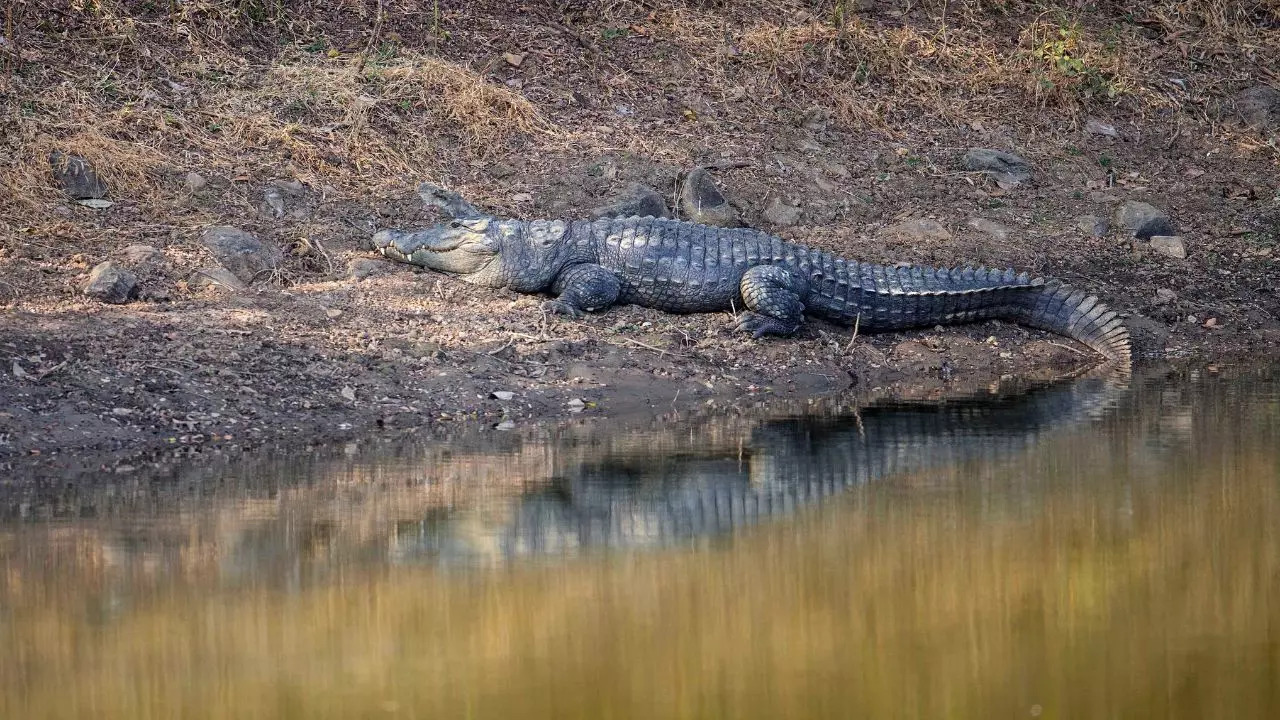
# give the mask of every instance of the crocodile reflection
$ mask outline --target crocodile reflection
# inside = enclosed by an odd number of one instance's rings
[[[633,447],[563,464],[547,487],[525,494],[502,512],[438,514],[423,521],[416,531],[399,534],[394,552],[399,560],[473,560],[571,552],[591,548],[644,548],[724,535],[739,527],[790,514],[877,479],[979,460],[998,460],[1026,449],[1047,431],[1102,417],[1123,392],[1123,385],[1104,375],[1051,386],[1012,397],[870,407],[859,413],[820,417],[795,417],[758,422],[739,443],[686,444],[649,451]]]

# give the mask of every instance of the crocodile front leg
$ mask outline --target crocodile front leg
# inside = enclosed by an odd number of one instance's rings
[[[767,335],[790,335],[798,329],[803,320],[804,306],[800,298],[807,293],[807,285],[784,267],[766,265],[749,268],[741,279],[740,288],[744,303],[750,311],[740,314],[736,322],[736,328],[757,338]]]
[[[577,264],[566,268],[557,275],[552,286],[552,291],[557,295],[557,299],[543,303],[544,310],[577,318],[584,312],[592,312],[605,309],[616,301],[620,291],[620,281],[613,271],[596,264]]]

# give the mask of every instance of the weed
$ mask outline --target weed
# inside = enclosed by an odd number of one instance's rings
[[[629,35],[629,29],[626,27],[613,27],[602,30],[601,35],[602,39],[608,41],[625,38]]]

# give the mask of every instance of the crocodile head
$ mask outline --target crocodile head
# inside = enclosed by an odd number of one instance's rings
[[[388,257],[450,274],[479,285],[500,286],[505,285],[502,258],[503,238],[511,233],[503,230],[504,222],[484,217],[459,219],[416,232],[404,232],[396,230],[383,230],[375,234],[373,242],[377,250]]]
[[[570,247],[561,241],[567,230],[566,223],[555,221],[537,221],[503,220],[487,217],[460,218],[416,232],[381,230],[372,239],[376,249],[387,257],[447,273],[474,284],[492,287],[505,287],[524,292],[537,292],[547,288],[570,254]]]

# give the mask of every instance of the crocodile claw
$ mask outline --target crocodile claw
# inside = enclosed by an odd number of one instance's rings
[[[739,314],[734,324],[735,329],[742,332],[749,333],[752,337],[757,339],[767,335],[790,335],[798,329],[800,323],[790,323],[770,316],[748,311]]]
[[[579,318],[583,316],[583,311],[566,302],[559,300],[549,300],[542,303],[542,310],[546,313],[563,315],[575,318]]]

